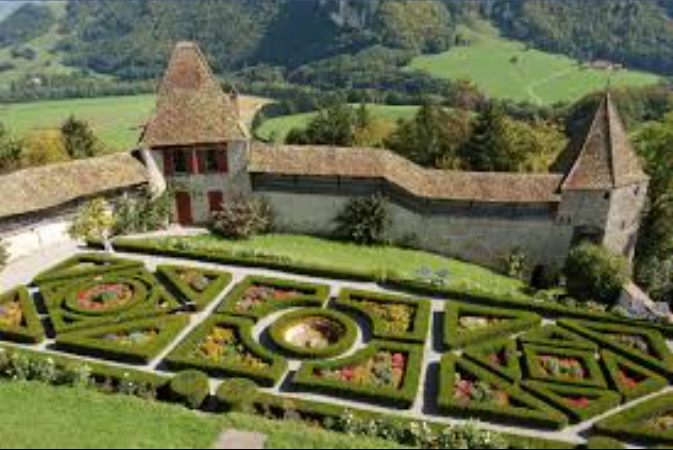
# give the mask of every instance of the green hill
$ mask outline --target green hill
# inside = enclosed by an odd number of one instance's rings
[[[501,38],[495,31],[476,33],[463,28],[462,35],[470,44],[455,47],[448,51],[435,55],[425,55],[414,58],[408,68],[426,71],[435,77],[453,80],[460,79],[471,79],[481,90],[491,97],[531,102],[540,105],[549,105],[559,102],[575,101],[590,93],[604,88],[609,83],[614,86],[642,86],[658,83],[659,77],[647,73],[628,70],[613,71],[592,68],[578,61],[562,55],[557,55],[533,49],[522,43]]]

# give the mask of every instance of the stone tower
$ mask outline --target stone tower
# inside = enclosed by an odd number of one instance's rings
[[[573,244],[586,239],[590,240],[626,257],[632,258],[641,217],[646,201],[648,178],[644,172],[609,92],[604,95],[586,130],[568,148],[557,166],[565,175],[560,188],[561,198],[557,219],[562,226],[572,227]]]

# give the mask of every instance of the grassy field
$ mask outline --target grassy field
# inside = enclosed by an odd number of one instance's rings
[[[141,127],[149,118],[155,105],[156,95],[147,95],[102,97],[98,98],[31,102],[0,105],[0,121],[16,135],[21,136],[34,129],[49,129],[59,127],[61,123],[71,115],[89,122],[100,139],[112,149],[128,149],[137,143]],[[244,120],[249,121],[260,106],[268,101],[257,97],[241,96],[239,102]]]
[[[178,406],[148,402],[143,400],[116,395],[103,395],[95,392],[53,387],[37,383],[15,382],[0,382],[0,448],[140,448],[144,449],[185,448],[203,449],[212,447],[218,436],[225,429],[262,432],[268,436],[267,447],[271,449],[316,448],[346,449],[369,448],[399,448],[386,441],[359,437],[355,438],[310,428],[298,423],[271,421],[254,416],[236,415],[200,415]]]
[[[457,47],[441,54],[419,56],[412,61],[409,68],[426,71],[435,77],[447,79],[470,79],[489,96],[497,98],[531,102],[542,105],[548,105],[558,102],[573,102],[591,92],[605,88],[610,77],[612,86],[641,86],[657,83],[659,78],[651,74],[635,71],[621,70],[612,72],[601,70],[585,68],[576,60],[563,56],[526,48],[523,43],[507,40],[500,37],[490,28],[482,24],[478,31],[462,29],[461,33],[470,41],[470,45]]]
[[[434,271],[444,270],[448,271],[448,285],[457,287],[476,286],[493,293],[515,291],[520,292],[523,286],[520,281],[501,275],[480,266],[425,252],[403,249],[395,247],[369,247],[306,236],[277,234],[259,236],[243,241],[232,241],[208,234],[195,236],[148,239],[148,241],[158,246],[177,247],[183,248],[186,244],[190,250],[209,249],[229,254],[258,252],[264,255],[287,258],[305,264],[344,270],[352,269],[365,271],[394,272],[400,277],[416,279],[420,268],[428,268]]]
[[[265,121],[262,124],[256,131],[256,135],[260,138],[269,141],[282,142],[289,131],[294,128],[304,128],[315,115],[313,112],[309,112],[273,118]],[[415,114],[418,108],[417,106],[368,104],[369,111],[373,117],[393,122],[399,119],[403,119],[411,117]]]

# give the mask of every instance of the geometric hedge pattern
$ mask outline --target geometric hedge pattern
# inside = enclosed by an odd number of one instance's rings
[[[596,417],[624,403],[661,391],[673,378],[673,357],[660,331],[623,322],[566,318],[546,318],[530,310],[495,307],[463,300],[447,300],[439,331],[441,336],[432,336],[431,318],[438,317],[429,300],[407,295],[385,295],[362,290],[344,289],[331,299],[328,285],[252,275],[232,286],[232,276],[225,271],[177,265],[161,265],[153,272],[137,261],[94,254],[74,257],[37,276],[30,288],[20,288],[0,295],[0,340],[31,344],[43,341],[46,335],[57,351],[129,364],[145,364],[160,360],[163,371],[198,369],[216,378],[247,378],[267,387],[283,384],[296,393],[307,392],[326,398],[348,399],[398,409],[408,409],[415,405],[428,377],[433,377],[438,388],[433,400],[439,415],[474,418],[529,427],[558,429]],[[634,420],[635,432],[661,443],[670,443],[673,405],[665,395],[664,400],[653,401],[651,411],[641,408],[614,420],[603,420],[597,430],[617,436],[627,417]],[[427,370],[425,355],[431,341],[443,346],[439,370]],[[196,314],[207,309],[210,317],[186,331]],[[341,348],[339,342],[363,342],[356,348]],[[264,339],[275,322],[284,326],[274,328],[274,339]],[[289,348],[302,348],[300,357]],[[322,350],[337,348],[334,354]]]

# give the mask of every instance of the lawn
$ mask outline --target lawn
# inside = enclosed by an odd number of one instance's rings
[[[304,128],[315,115],[315,112],[308,112],[272,118],[264,121],[256,131],[256,135],[263,140],[279,142],[283,142],[288,132],[294,128]],[[373,117],[391,122],[412,117],[416,112],[419,107],[411,105],[390,105],[368,104],[369,111]]]
[[[302,424],[272,421],[246,415],[209,415],[197,414],[181,407],[160,403],[152,403],[139,399],[117,395],[105,395],[90,391],[53,387],[33,382],[0,382],[0,436],[0,448],[211,448],[221,431],[230,428],[249,431],[258,431],[268,435],[267,448],[281,449],[302,448],[399,448],[385,441],[352,437],[308,428]]]
[[[408,67],[414,69],[425,71],[436,77],[453,80],[460,79],[470,79],[489,96],[497,98],[531,102],[542,105],[549,105],[559,102],[573,102],[594,91],[604,89],[611,77],[611,86],[643,86],[659,82],[658,76],[642,72],[627,70],[621,70],[613,72],[582,67],[581,63],[568,57],[527,48],[525,44],[501,38],[491,28],[483,27],[477,32],[465,29],[461,32],[471,41],[469,45],[456,47],[446,52],[434,55],[425,55],[415,58]]]
[[[289,259],[307,265],[313,265],[344,270],[355,270],[383,272],[393,272],[404,278],[414,278],[418,276],[419,269],[426,268],[436,271],[447,270],[449,286],[479,286],[490,292],[499,292],[520,291],[523,285],[520,281],[501,275],[483,267],[430,253],[393,247],[370,247],[307,236],[273,234],[255,237],[244,241],[231,241],[212,235],[152,239],[148,241],[159,246],[182,246],[187,245],[190,250],[208,249],[228,253],[256,253]]]

